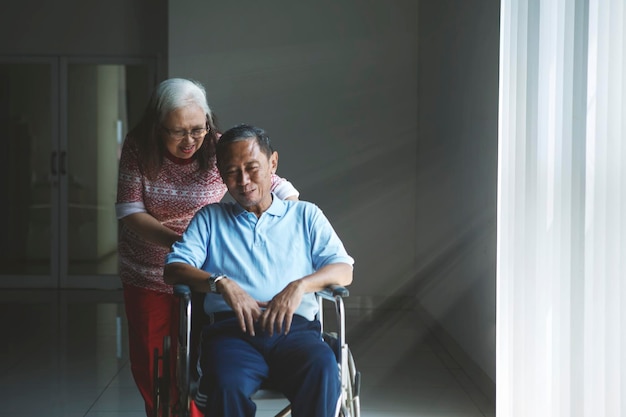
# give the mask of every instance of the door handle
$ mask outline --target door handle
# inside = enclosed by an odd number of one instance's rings
[[[65,175],[67,173],[66,166],[66,152],[64,151],[61,152],[60,165],[60,171],[61,175]]]
[[[58,175],[57,164],[57,152],[55,151],[54,150],[51,154],[51,163],[50,170],[51,168],[51,173],[53,176],[57,176]]]

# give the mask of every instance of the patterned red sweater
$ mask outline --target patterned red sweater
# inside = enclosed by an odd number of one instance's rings
[[[184,231],[198,209],[209,203],[220,202],[227,190],[216,168],[201,172],[195,159],[183,160],[172,157],[164,158],[164,162],[156,179],[150,180],[140,173],[138,148],[132,139],[127,139],[124,143],[120,159],[116,209],[118,219],[137,212],[147,212],[158,220],[165,226],[180,234]],[[161,292],[172,293],[172,287],[164,282],[162,277],[165,257],[170,250],[146,241],[120,221],[118,244],[119,272],[122,283]],[[289,182],[275,175],[272,179],[272,190],[282,199],[298,193]]]

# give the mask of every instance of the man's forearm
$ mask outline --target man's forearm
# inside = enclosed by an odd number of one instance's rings
[[[181,284],[188,285],[192,290],[200,292],[210,292],[210,287],[208,279],[210,274],[207,272],[182,262],[173,262],[175,263],[166,264],[164,268],[164,281],[168,284],[172,285]]]
[[[351,284],[353,279],[353,269],[352,265],[344,263],[335,263],[324,266],[314,273],[300,279],[302,285],[304,285],[304,292],[307,293],[316,292],[333,285],[347,286]]]

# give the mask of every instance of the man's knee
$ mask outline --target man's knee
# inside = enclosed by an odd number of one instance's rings
[[[340,377],[338,365],[334,353],[330,352],[330,354],[324,356],[324,360],[319,362],[321,368],[319,373],[320,383],[324,386],[328,387],[330,393],[335,390],[339,391],[340,385]]]
[[[328,346],[324,345],[320,345],[318,349],[316,349],[310,353],[308,361],[313,367],[317,367],[321,372],[333,374],[338,374],[338,366],[335,354]]]
[[[300,361],[299,365],[292,364],[289,368],[292,372],[286,370],[287,374],[285,379],[290,387],[297,390],[306,387],[305,390],[313,390],[330,394],[340,389],[340,381],[338,364],[334,352],[326,346],[322,345],[318,345],[316,349],[309,349],[308,354]]]

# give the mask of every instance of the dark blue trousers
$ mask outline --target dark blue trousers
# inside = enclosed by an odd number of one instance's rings
[[[258,328],[254,337],[242,333],[234,317],[225,318],[205,327],[202,335],[200,365],[202,374],[200,380],[196,402],[205,413],[205,417],[220,417],[255,416],[256,406],[250,397],[269,379],[273,387],[283,392],[292,405],[292,416],[297,417],[334,417],[340,393],[340,382],[336,356],[330,347],[321,339],[319,321],[309,321],[295,314],[289,335],[275,334],[271,337]]]

